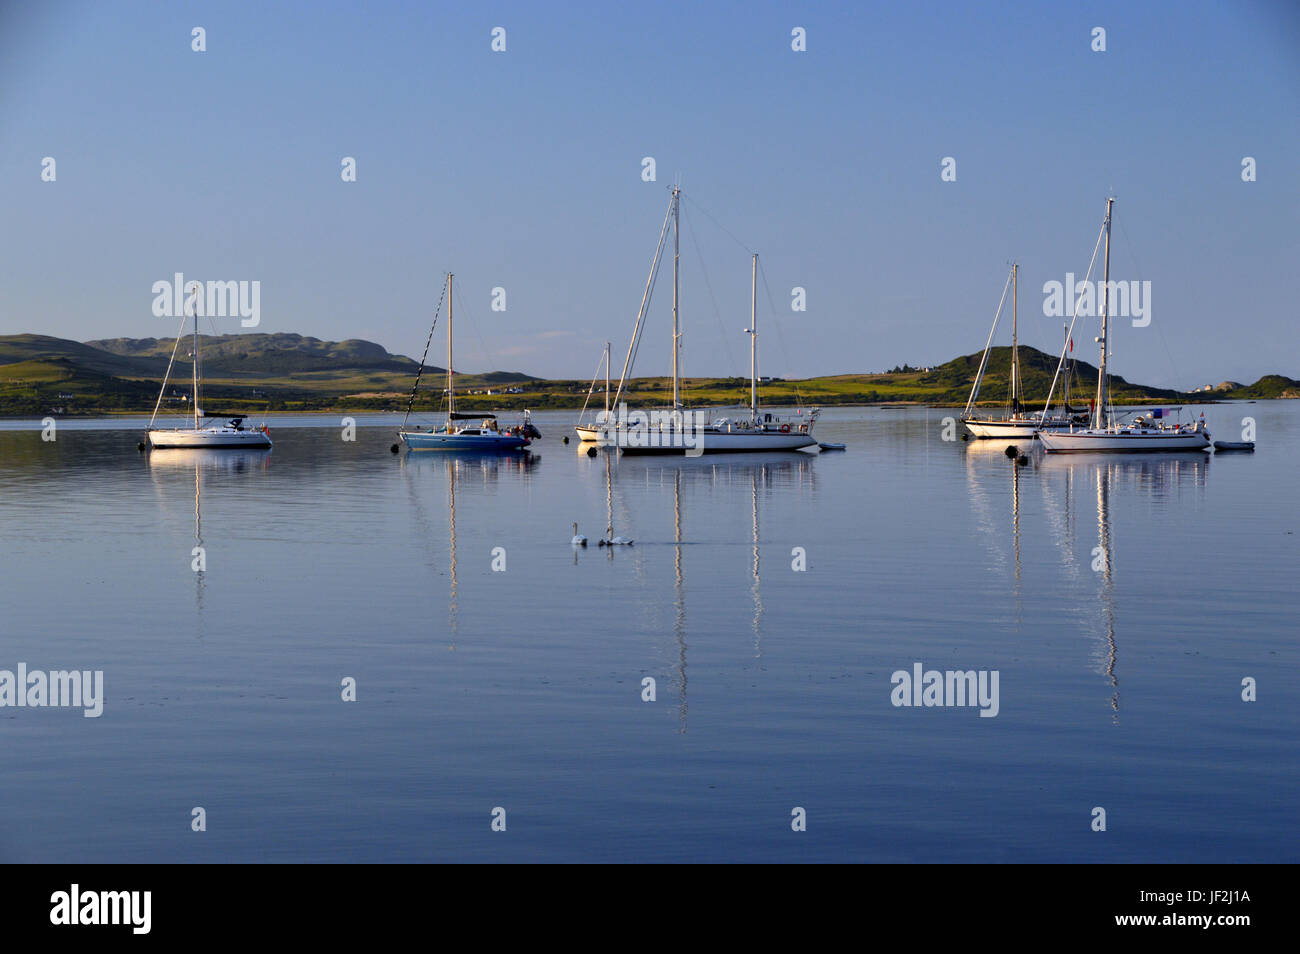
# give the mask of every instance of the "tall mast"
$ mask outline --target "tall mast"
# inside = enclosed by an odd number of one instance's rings
[[[673,336],[672,368],[673,410],[681,408],[679,380],[679,360],[680,342],[679,319],[679,189],[675,184],[672,191],[673,225],[674,249],[673,254]]]
[[[1020,408],[1019,392],[1020,386],[1020,380],[1018,354],[1018,263],[1013,263],[1013,308],[1011,382],[1011,407],[1013,413],[1018,413]]]
[[[1068,353],[1070,357],[1070,369],[1067,373],[1063,389],[1063,404],[1065,413],[1068,418],[1070,411],[1070,407],[1069,403],[1071,378],[1073,377],[1073,359],[1068,325],[1063,322],[1063,353]]]
[[[605,410],[606,414],[605,419],[607,423],[609,419],[610,403],[610,355],[611,343],[607,340],[605,352]]]
[[[1108,395],[1107,361],[1108,341],[1108,302],[1109,280],[1109,253],[1113,197],[1108,197],[1105,224],[1105,250],[1102,307],[1102,320],[1100,341],[1100,357],[1098,381],[1093,426],[1098,429],[1104,428],[1103,422]]]
[[[750,326],[747,330],[751,337],[751,419],[756,422],[758,418],[758,406],[756,385],[757,381],[756,364],[756,341],[757,337],[756,322],[756,287],[757,253],[752,254],[751,299],[751,321]]]
[[[199,353],[198,330],[198,288],[196,284],[193,304],[194,323],[192,344],[193,396],[193,405],[194,427],[197,431],[199,425],[199,394],[198,371]]]
[[[448,428],[450,429],[454,408],[453,353],[453,327],[452,323],[453,301],[452,289],[453,281],[453,274],[448,272],[447,281],[448,305],[448,347],[447,370],[448,392]]]

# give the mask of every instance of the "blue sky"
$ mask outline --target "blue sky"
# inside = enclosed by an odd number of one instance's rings
[[[1085,272],[1110,190],[1117,196],[1111,277],[1152,282],[1152,324],[1141,329],[1122,322],[1114,337],[1114,372],[1147,384],[1187,387],[1278,372],[1300,377],[1296,267],[1300,257],[1300,4],[1229,3],[774,4],[64,3],[0,5],[0,333],[31,331],[72,338],[171,336],[175,322],[153,317],[151,285],[181,270],[188,278],[261,281],[261,331],[293,331],[328,339],[365,338],[418,358],[443,271],[455,270],[464,306],[456,363],[466,370],[501,368],[549,376],[590,377],[606,338],[625,348],[674,176],[683,181],[682,307],[686,374],[748,373],[749,257],[729,233],[760,252],[776,313],[759,290],[762,372],[798,376],[935,363],[982,348],[1011,258],[1021,261],[1021,340],[1048,350],[1059,346],[1060,320],[1044,317],[1042,283]],[[636,371],[664,374],[670,365],[668,283],[660,284]],[[807,288],[807,312],[790,311],[792,287]],[[340,180],[342,157],[357,158],[357,182]],[[957,159],[957,181],[940,181],[942,157]],[[656,158],[658,182],[641,181],[643,156]],[[1241,181],[1242,157],[1257,159],[1257,182]],[[793,27],[807,29],[807,52],[790,50]],[[1106,28],[1107,52],[1092,52],[1092,27]],[[490,50],[492,27],[506,28],[506,52]],[[206,29],[207,52],[191,51],[192,27]],[[44,156],[56,158],[57,181],[40,181]],[[507,311],[489,309],[494,286],[506,288]],[[1092,361],[1091,326],[1074,339]]]

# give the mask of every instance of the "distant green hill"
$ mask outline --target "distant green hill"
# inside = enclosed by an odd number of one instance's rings
[[[358,395],[349,406],[390,406],[409,393],[418,365],[408,357],[392,354],[378,344],[358,339],[334,343],[296,334],[199,335],[205,405],[215,413],[280,408],[307,409],[329,407],[342,398]],[[37,334],[0,336],[0,415],[41,415],[59,407],[65,413],[91,413],[108,410],[152,410],[175,343],[175,338],[107,339],[81,343]],[[523,373],[500,371],[477,375],[458,375],[458,389],[472,390],[524,385],[535,380]],[[172,370],[170,392],[187,396],[192,375],[190,338],[182,336]],[[442,367],[427,367],[418,405],[440,402]]]
[[[0,366],[31,360],[66,360],[80,369],[101,374],[123,377],[162,375],[166,369],[167,355],[163,356],[160,364],[157,359],[116,354],[90,345],[64,339],[34,334],[0,336]]]
[[[296,334],[274,333],[250,333],[199,337],[204,376],[278,378],[305,372],[351,370],[387,371],[414,376],[418,363],[403,356],[391,354],[380,345],[359,339],[331,342]],[[165,367],[175,342],[175,338],[116,338],[86,342],[87,347],[127,358],[145,359]],[[182,340],[178,356],[188,358],[190,342],[188,337]]]
[[[954,359],[934,369],[920,378],[921,383],[943,385],[946,402],[964,404],[978,369],[982,351]],[[1021,346],[1019,350],[1023,392],[1028,403],[1045,402],[1058,366],[1059,355],[1050,355],[1028,346]],[[979,395],[980,404],[999,404],[1007,402],[1010,384],[1011,347],[992,348]],[[1131,384],[1122,377],[1111,374],[1110,391],[1113,400],[1122,404],[1152,400],[1168,402],[1185,398],[1179,391]],[[1098,368],[1084,361],[1075,361],[1070,402],[1084,405],[1095,392]],[[1062,369],[1062,380],[1057,383],[1058,397],[1064,382],[1065,369]]]
[[[0,416],[40,416],[51,413],[74,413],[90,411],[125,411],[151,409],[157,397],[158,384],[119,378],[79,365],[67,356],[7,362],[0,356]]]
[[[1286,398],[1291,399],[1300,398],[1300,381],[1281,375],[1270,374],[1262,377],[1252,385],[1237,387],[1226,392],[1223,396],[1230,399],[1253,399],[1257,400]]]
[[[200,337],[206,410],[214,414],[262,410],[404,409],[418,363],[362,339],[332,342],[295,334],[237,334]],[[82,343],[37,334],[0,336],[0,416],[152,410],[176,339],[107,339]],[[799,380],[764,381],[759,398],[767,405],[897,403],[964,405],[981,357],[975,352],[926,370],[903,367],[889,373],[833,375]],[[573,408],[581,406],[588,390],[588,381],[538,379],[519,372],[457,375],[457,404],[464,409]],[[1250,386],[1227,385],[1214,391],[1189,394],[1132,384],[1120,377],[1111,378],[1112,396],[1118,403],[1160,403],[1300,397],[1300,381],[1269,374]],[[748,378],[687,378],[683,383],[684,400],[699,405],[745,404],[750,396]],[[1059,359],[1029,347],[1021,347],[1021,366],[1027,404],[1044,401]],[[992,348],[980,396],[980,404],[997,406],[1006,402],[1011,349]],[[185,407],[191,373],[189,339],[181,338],[165,408]],[[671,389],[668,378],[637,378],[627,383],[627,401],[641,405],[666,403]],[[443,406],[443,368],[426,368],[416,408],[427,411]],[[1081,407],[1095,390],[1096,367],[1078,361],[1070,400]]]

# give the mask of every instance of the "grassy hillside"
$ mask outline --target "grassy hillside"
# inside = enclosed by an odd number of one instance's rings
[[[1300,381],[1281,375],[1265,375],[1252,385],[1246,386],[1239,386],[1226,392],[1225,396],[1230,399],[1261,399],[1300,398]]]
[[[152,408],[158,392],[158,385],[115,377],[82,367],[66,356],[22,361],[11,361],[0,365],[0,414],[15,416],[41,416],[51,413],[75,413],[93,409],[99,411],[126,411]]]
[[[349,396],[359,395],[349,406],[382,407],[405,405],[418,364],[405,356],[389,354],[381,345],[357,339],[335,343],[296,334],[200,335],[204,404],[214,413],[275,409],[310,409],[330,407]],[[83,343],[34,334],[0,336],[0,415],[46,414],[55,407],[66,413],[152,409],[175,342],[175,338],[107,339]],[[460,374],[457,388],[469,390],[518,386],[534,379],[519,372],[493,372],[481,375]],[[192,374],[190,338],[183,337],[177,350],[169,389],[188,396]],[[436,366],[425,368],[420,406],[438,406],[445,370]]]
[[[212,415],[263,410],[404,410],[418,363],[364,340],[330,342],[294,334],[202,335],[204,408]],[[152,410],[175,338],[111,339],[82,343],[38,335],[0,336],[0,415],[43,415],[58,407],[65,414]],[[895,403],[964,405],[981,357],[975,352],[926,371],[905,368],[882,374],[849,374],[762,383],[759,398],[765,405]],[[494,372],[480,375],[457,375],[457,404],[463,409],[579,408],[588,392],[587,380],[540,380],[518,372]],[[1112,396],[1120,403],[1256,399],[1300,396],[1300,381],[1271,374],[1252,385],[1191,394],[1140,386],[1112,376]],[[748,378],[697,377],[683,380],[684,401],[697,405],[748,404]],[[1058,358],[1023,346],[1020,359],[1027,403],[1044,401]],[[980,396],[982,405],[997,406],[1006,402],[1011,349],[1001,346],[992,350]],[[191,385],[190,341],[182,338],[173,369],[167,408],[185,407]],[[671,399],[669,378],[640,378],[630,381],[625,394],[630,405],[664,405]],[[426,367],[416,408],[428,412],[444,406],[445,370]],[[1073,401],[1084,405],[1095,388],[1096,367],[1081,361],[1076,366]],[[603,402],[603,393],[592,395],[596,406]]]
[[[945,402],[964,404],[977,371],[982,353],[976,353],[952,360],[921,377],[921,382],[944,386]],[[1021,346],[1019,350],[1023,392],[1028,403],[1039,403],[1045,401],[1058,365],[1059,355],[1049,355],[1031,347]],[[1009,393],[1011,358],[1011,347],[998,347],[991,350],[988,364],[980,391],[980,404],[1005,404]],[[1123,377],[1111,374],[1110,382],[1111,398],[1119,403],[1133,403],[1152,400],[1161,401],[1182,400],[1185,396],[1174,390],[1148,387],[1129,383]],[[1078,397],[1095,392],[1098,368],[1079,359],[1075,362],[1072,388],[1072,403],[1081,403]],[[1057,383],[1059,392],[1064,380]]]
[[[167,356],[163,355],[161,362],[154,358],[115,354],[83,343],[38,334],[0,335],[0,366],[31,360],[66,360],[78,368],[95,373],[120,377],[153,376],[160,378],[166,367]]]
[[[301,373],[347,370],[386,371],[414,375],[417,364],[409,358],[391,354],[378,344],[357,339],[340,342],[330,342],[296,334],[255,334],[199,335],[199,343],[205,376],[236,378],[246,377],[269,378],[292,377]],[[175,342],[175,338],[117,339],[86,342],[87,346],[124,357],[160,360],[164,369]],[[182,340],[178,355],[188,357],[192,341],[187,337]]]

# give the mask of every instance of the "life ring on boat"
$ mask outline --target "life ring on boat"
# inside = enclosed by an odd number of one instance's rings
[[[784,434],[790,432],[790,424],[782,424],[780,428],[780,432]]]

